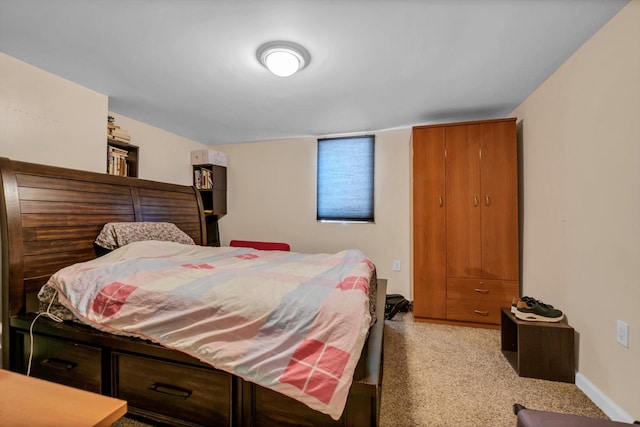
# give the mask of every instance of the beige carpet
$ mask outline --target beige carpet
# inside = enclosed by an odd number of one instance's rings
[[[515,426],[516,418],[512,409],[514,403],[519,403],[528,408],[577,414],[600,418],[607,418],[575,385],[571,384],[519,377],[501,353],[500,331],[414,322],[411,313],[398,316],[385,324],[385,368],[383,380],[381,419],[381,427],[422,426],[444,427],[449,426],[490,426],[494,427]]]
[[[384,365],[381,412],[381,427],[445,427],[449,426],[476,427],[483,426],[498,427],[505,426],[514,427],[517,421],[512,409],[514,403],[519,403],[529,408],[577,414],[600,418],[608,418],[573,384],[518,377],[500,351],[500,331],[414,322],[411,313],[400,313],[392,320],[385,322]],[[114,425],[118,427],[146,427],[144,424],[125,418]]]

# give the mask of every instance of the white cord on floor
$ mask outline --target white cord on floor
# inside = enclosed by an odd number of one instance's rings
[[[36,321],[40,316],[44,316],[49,318],[54,321],[60,323],[64,320],[50,312],[50,309],[54,300],[57,296],[58,292],[56,291],[54,295],[51,299],[46,311],[42,312],[42,311],[39,312],[32,322],[29,329],[30,344],[30,348],[29,357],[26,376],[30,376],[32,362],[34,349],[34,345],[33,328]]]

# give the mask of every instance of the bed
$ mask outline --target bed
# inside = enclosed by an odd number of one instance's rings
[[[174,224],[191,238],[196,245],[206,245],[205,221],[199,193],[191,187],[27,163],[0,158],[2,239],[2,342],[3,368],[25,373],[29,365],[32,375],[80,388],[128,400],[130,415],[169,425],[292,426],[378,426],[382,371],[383,322],[381,317],[370,327],[353,375],[344,410],[339,417],[332,417],[274,390],[212,366],[184,352],[162,346],[149,340],[114,334],[75,322],[58,323],[42,317],[34,323],[32,339],[29,330],[38,308],[37,293],[54,273],[65,267],[96,259],[94,240],[105,224],[115,222],[165,222]],[[377,280],[375,307],[378,314],[384,313],[385,280]]]

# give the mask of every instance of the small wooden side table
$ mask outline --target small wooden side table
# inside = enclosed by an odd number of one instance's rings
[[[110,426],[127,412],[127,402],[122,400],[74,388],[5,370],[0,370],[0,424],[15,427],[52,426],[80,427],[95,426]]]
[[[575,362],[574,329],[567,323],[566,318],[559,322],[547,322],[525,321],[519,320],[511,313],[510,308],[503,307],[501,311],[501,346],[502,352],[519,376],[574,383],[575,379]]]

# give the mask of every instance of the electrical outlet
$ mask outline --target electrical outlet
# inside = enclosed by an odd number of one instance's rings
[[[629,344],[629,324],[619,320],[617,320],[617,342],[627,348],[628,348]]]
[[[394,260],[393,263],[393,271],[399,272],[400,270],[401,272],[401,264],[400,260]]]

